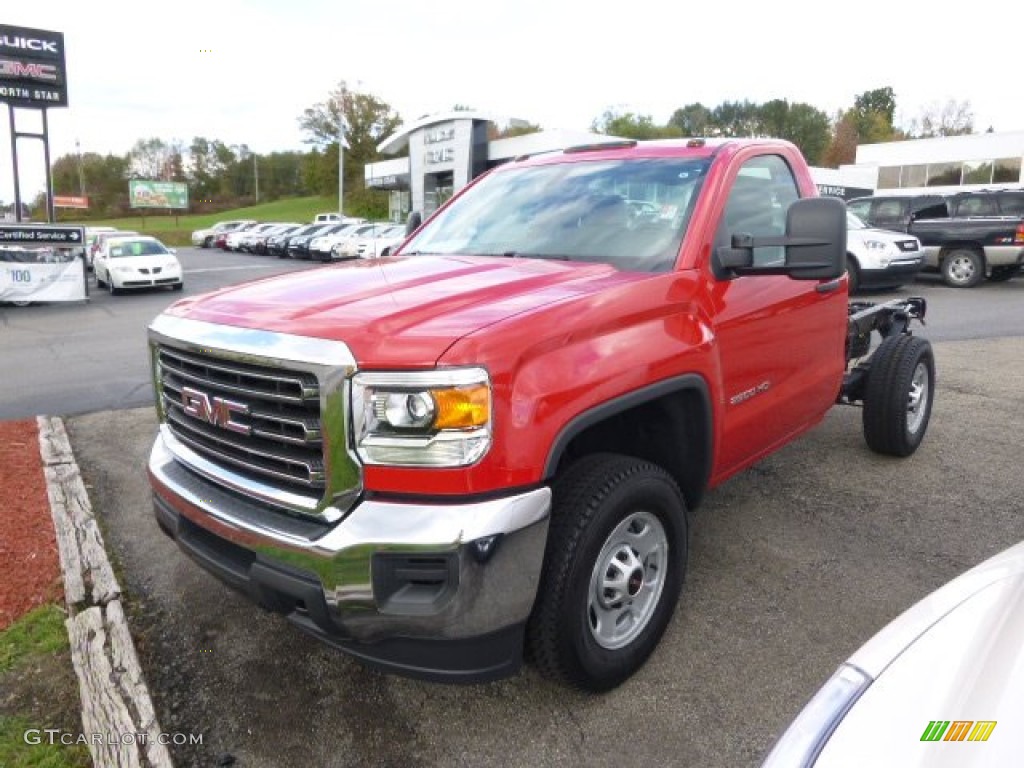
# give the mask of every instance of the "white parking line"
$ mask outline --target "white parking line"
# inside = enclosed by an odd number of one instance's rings
[[[272,269],[279,265],[245,265],[243,266],[237,266],[219,267],[192,269],[184,270],[185,274],[191,274],[226,271],[265,269]]]

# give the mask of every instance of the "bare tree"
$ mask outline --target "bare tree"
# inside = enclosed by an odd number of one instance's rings
[[[911,121],[909,132],[912,137],[919,138],[965,135],[973,133],[973,123],[974,117],[970,102],[966,100],[959,102],[954,99],[950,99],[944,104],[934,103],[923,109],[919,117]]]

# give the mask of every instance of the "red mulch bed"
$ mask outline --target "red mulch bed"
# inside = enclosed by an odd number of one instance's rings
[[[4,629],[33,608],[62,599],[63,591],[60,564],[39,449],[37,425],[34,420],[0,422],[0,630]]]

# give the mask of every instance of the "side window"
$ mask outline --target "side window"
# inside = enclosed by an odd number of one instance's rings
[[[1019,193],[1007,193],[998,195],[998,199],[1001,215],[1024,216],[1024,192]]]
[[[789,207],[799,196],[797,184],[787,163],[778,155],[765,155],[750,159],[741,166],[727,201],[724,216],[724,239],[727,244],[734,234],[742,233],[758,236],[780,236],[785,234],[786,215]],[[754,264],[760,266],[782,265],[784,261],[784,249],[780,247],[762,247],[754,250]]]
[[[956,207],[955,216],[966,217],[970,217],[991,216],[998,215],[998,209],[997,202],[994,196],[971,195],[963,197],[957,200]]]
[[[904,227],[908,206],[907,202],[896,199],[883,200],[875,201],[870,218],[871,225],[881,228],[898,229]]]
[[[848,210],[856,215],[867,223],[869,219],[869,212],[871,201],[869,200],[860,200],[858,201],[854,201],[848,204]]]

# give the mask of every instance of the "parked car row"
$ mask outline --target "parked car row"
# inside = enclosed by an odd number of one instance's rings
[[[316,216],[320,221],[305,225],[292,222],[227,221],[193,233],[191,242],[198,247],[216,247],[224,250],[237,251],[288,258],[316,260],[326,262],[344,259],[365,258],[377,258],[388,255],[405,237],[405,226],[387,222],[368,222],[364,219],[346,217],[340,220],[328,220],[331,216],[340,219],[336,214],[323,214]]]
[[[907,233],[919,239],[924,249],[924,269],[939,272],[946,283],[954,287],[972,287],[986,278],[993,281],[1005,281],[1022,274],[1024,267],[1024,190],[999,190],[939,195],[876,196],[857,198],[848,202],[848,209],[871,226]]]

